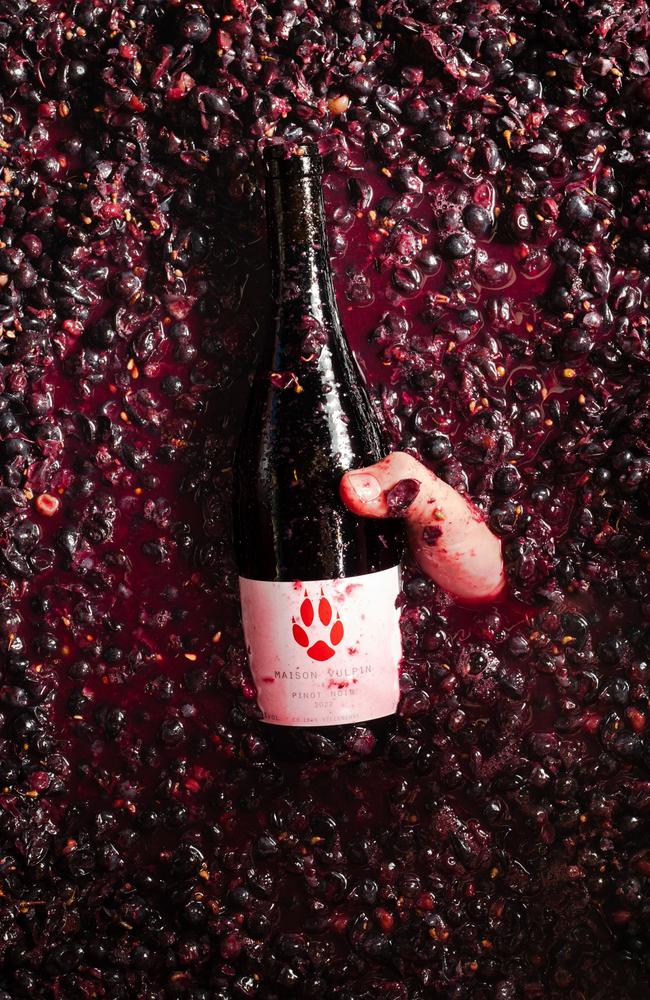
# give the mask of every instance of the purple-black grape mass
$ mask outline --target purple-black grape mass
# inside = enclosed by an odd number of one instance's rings
[[[137,1000],[427,1000],[637,1000],[647,996],[650,905],[650,626],[650,407],[648,301],[650,282],[650,11],[646,2],[340,0],[0,1],[0,999]],[[395,733],[379,755],[365,726],[353,727],[343,748],[323,742],[313,762],[291,765],[273,757],[261,727],[241,633],[230,519],[233,451],[271,304],[260,155],[267,144],[317,142],[324,159],[328,233],[341,315],[387,437],[474,500],[503,541],[509,576],[509,600],[468,610],[455,603],[407,562],[404,573],[402,694]]]

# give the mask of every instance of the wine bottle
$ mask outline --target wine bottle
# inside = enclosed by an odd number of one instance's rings
[[[376,462],[386,453],[362,376],[344,336],[334,294],[325,229],[320,158],[316,147],[306,146],[289,156],[273,147],[265,156],[267,221],[272,277],[272,319],[251,393],[235,462],[234,524],[244,635],[264,723],[302,734],[302,746],[314,745],[309,736],[346,733],[346,727],[389,719],[398,703],[401,648],[397,600],[400,589],[401,528],[397,522],[360,519],[350,513],[339,499],[339,484],[344,471]]]

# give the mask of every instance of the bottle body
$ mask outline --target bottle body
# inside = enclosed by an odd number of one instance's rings
[[[313,729],[350,725],[392,715],[397,705],[400,650],[397,602],[401,543],[399,524],[356,519],[339,500],[339,483],[345,470],[376,462],[383,454],[381,437],[358,369],[344,338],[334,296],[325,237],[318,157],[271,160],[267,178],[267,210],[273,278],[274,313],[271,330],[252,389],[235,465],[234,525],[245,637],[263,719],[268,725]]]

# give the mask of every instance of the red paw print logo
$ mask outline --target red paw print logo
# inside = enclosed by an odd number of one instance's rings
[[[306,590],[300,608],[299,620],[292,618],[292,625],[293,637],[297,644],[306,649],[307,654],[311,659],[322,662],[331,658],[336,653],[334,648],[342,641],[344,634],[344,628],[337,611],[336,617],[332,624],[333,610],[329,601],[323,594],[322,590],[318,603],[317,620],[314,605]],[[310,635],[315,631],[325,635],[327,639],[319,638],[312,642]]]

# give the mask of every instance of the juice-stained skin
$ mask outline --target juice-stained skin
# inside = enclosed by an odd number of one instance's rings
[[[361,516],[383,518],[396,511],[395,493],[409,484],[411,493],[403,498],[400,513],[405,519],[411,551],[422,569],[444,589],[464,601],[476,601],[496,599],[504,594],[506,585],[501,542],[488,527],[484,518],[471,502],[407,454],[397,452],[367,470],[345,474],[341,483],[340,494],[348,507]]]

